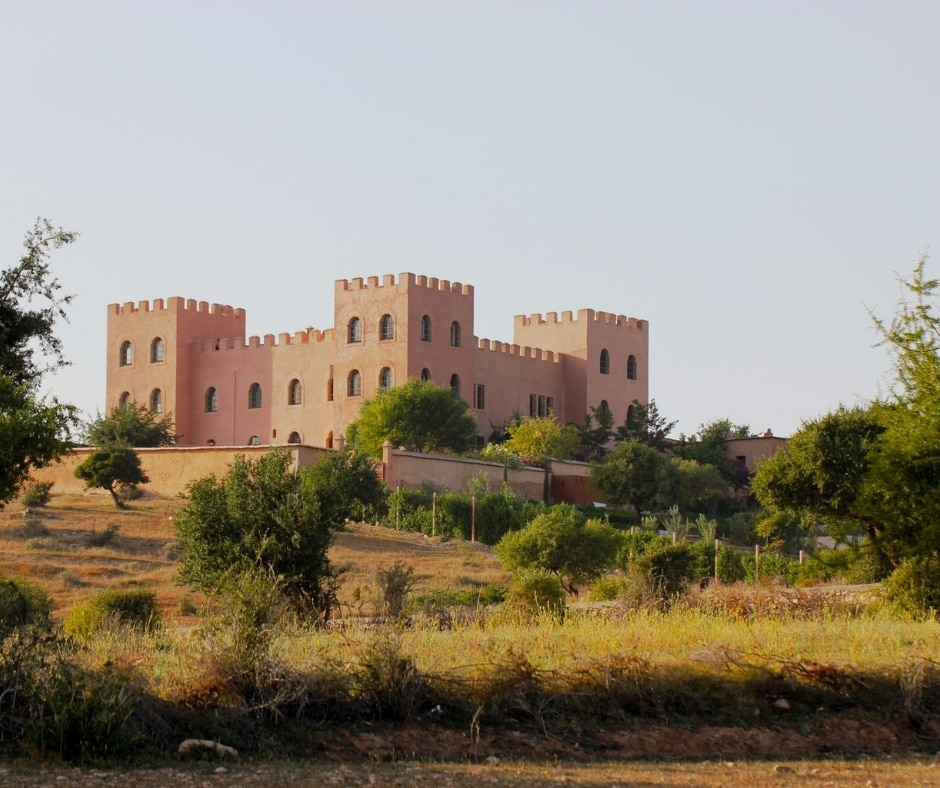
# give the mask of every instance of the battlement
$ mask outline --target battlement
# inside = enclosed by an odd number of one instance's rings
[[[265,334],[263,338],[257,335],[253,335],[246,338],[228,338],[208,339],[193,343],[193,351],[197,353],[205,353],[260,349],[269,349],[284,346],[302,344],[332,342],[334,333],[333,329],[319,330],[312,327],[305,330],[292,333],[280,333],[276,339],[274,334]]]
[[[128,315],[138,313],[170,313],[191,312],[237,318],[242,318],[246,314],[244,309],[215,303],[211,304],[205,301],[198,301],[175,296],[168,299],[157,298],[152,301],[144,300],[137,302],[126,302],[122,304],[113,303],[108,305],[108,312],[112,315]]]
[[[349,279],[339,279],[335,281],[337,291],[359,291],[383,287],[408,289],[417,287],[460,295],[469,296],[473,294],[473,286],[422,275],[418,275],[408,272],[398,274],[397,282],[393,274],[385,274],[380,285],[378,276],[360,277]]]
[[[576,315],[570,310],[563,311],[559,320],[558,312],[549,312],[544,315],[540,314],[534,314],[529,316],[518,315],[514,318],[516,325],[528,327],[536,325],[551,325],[601,323],[639,330],[644,330],[648,325],[648,321],[602,311],[597,311],[590,309],[582,309],[577,311]]]
[[[479,339],[476,344],[479,350],[509,355],[557,364],[561,362],[561,353],[536,347],[525,346],[486,339]]]

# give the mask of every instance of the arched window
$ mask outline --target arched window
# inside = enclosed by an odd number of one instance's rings
[[[162,391],[159,389],[154,389],[151,394],[150,399],[150,410],[155,413],[159,414],[162,413],[164,408]]]
[[[379,332],[381,340],[390,340],[394,339],[394,321],[390,314],[384,314],[380,321]]]
[[[326,437],[325,446],[327,448],[333,448],[333,433],[331,430]]]
[[[295,431],[290,433],[287,443],[290,444],[301,444],[301,435]]]
[[[127,366],[133,364],[133,348],[130,341],[124,341],[120,347],[119,360],[120,366]]]
[[[626,422],[632,422],[635,418],[635,409],[633,405],[629,405],[627,409]]]
[[[633,380],[637,380],[637,363],[635,355],[629,355],[627,363],[627,375],[628,379]]]
[[[421,320],[421,335],[420,337],[421,341],[431,341],[431,321],[429,315],[424,315]]]
[[[450,379],[450,388],[455,394],[459,395],[460,391],[460,380],[458,374],[454,372]]]
[[[362,392],[362,386],[361,375],[358,370],[352,370],[349,374],[348,378],[347,393],[349,397],[357,396],[361,396]]]
[[[164,343],[161,337],[156,337],[151,344],[151,348],[150,359],[151,363],[162,363],[164,360]]]
[[[600,354],[600,363],[599,368],[600,374],[606,375],[610,373],[610,358],[609,353],[605,347]]]
[[[262,389],[259,383],[255,382],[249,387],[248,405],[249,409],[258,409],[262,407]]]
[[[362,342],[362,322],[359,317],[354,317],[349,321],[348,328],[348,343],[358,343]]]
[[[423,368],[421,374],[421,380],[426,381],[431,381],[431,374],[428,368]]]
[[[383,367],[380,373],[379,380],[379,389],[388,389],[392,387],[392,370],[388,367]]]
[[[215,387],[209,387],[205,393],[205,413],[213,413],[218,411],[218,394]]]
[[[261,441],[259,436],[253,435],[249,438],[248,445],[253,446],[260,445]]]
[[[120,395],[119,400],[119,407],[124,407],[128,406],[131,402],[131,396],[129,392],[125,391]]]
[[[451,323],[450,334],[450,345],[453,347],[459,347],[461,339],[461,331],[459,322],[455,321]]]
[[[288,402],[289,405],[300,405],[302,402],[302,387],[300,382],[298,379],[294,379],[289,383]]]

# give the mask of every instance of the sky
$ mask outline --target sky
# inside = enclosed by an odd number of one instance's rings
[[[25,235],[39,215],[81,235],[76,243],[53,254],[53,271],[76,298],[59,333],[72,366],[48,380],[47,389],[91,416],[104,409],[107,304],[178,296],[246,308],[249,335],[332,327],[333,280],[408,271],[475,286],[475,336],[511,342],[514,315],[591,308],[650,321],[650,393],[679,436],[717,419],[789,436],[804,422],[840,406],[866,403],[887,389],[891,361],[877,342],[871,316],[891,317],[900,294],[898,283],[940,237],[940,2],[820,2],[457,0],[380,2],[0,0],[0,269],[17,264]]]

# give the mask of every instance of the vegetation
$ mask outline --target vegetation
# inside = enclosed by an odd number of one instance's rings
[[[502,445],[505,450],[519,457],[527,464],[541,464],[549,458],[568,459],[573,456],[578,446],[579,436],[576,428],[571,425],[560,425],[552,414],[544,417],[530,417],[512,424],[507,427],[508,438]]]
[[[375,396],[364,401],[358,419],[347,427],[347,440],[352,447],[372,457],[380,458],[384,441],[390,441],[394,446],[417,452],[443,452],[464,453],[475,445],[477,425],[469,406],[457,393],[448,388],[439,387],[429,381],[411,378],[402,385],[379,391]]]
[[[143,405],[129,403],[115,408],[106,416],[99,415],[86,426],[86,439],[91,446],[100,447],[119,445],[136,448],[175,446],[177,440],[172,417],[168,415],[161,416]]]
[[[86,482],[86,488],[99,488],[107,490],[118,508],[124,508],[126,504],[121,494],[121,487],[131,487],[149,482],[149,478],[143,470],[139,456],[133,449],[125,445],[113,444],[96,450],[75,469],[75,476]]]
[[[602,462],[593,466],[591,470],[591,483],[603,493],[608,503],[617,506],[630,506],[638,516],[643,512],[658,508],[668,484],[668,466],[666,458],[654,448],[638,441],[627,441],[618,446],[606,456]]]

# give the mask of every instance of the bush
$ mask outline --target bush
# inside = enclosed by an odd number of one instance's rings
[[[510,586],[505,604],[506,610],[512,614],[520,615],[526,619],[535,618],[542,614],[547,614],[560,619],[564,616],[566,605],[566,593],[558,577],[543,569],[533,568],[519,571]]]
[[[46,536],[50,533],[42,521],[36,518],[31,518],[25,521],[21,529],[21,533],[24,538],[30,539],[34,539]]]
[[[46,592],[39,587],[24,581],[4,578],[0,575],[0,641],[18,627],[37,625],[43,626],[49,623],[49,618],[52,608],[52,601]]]
[[[690,545],[686,543],[679,543],[656,547],[635,558],[631,565],[649,584],[652,591],[656,597],[664,602],[668,602],[686,591],[691,582],[696,579],[696,557]]]
[[[718,565],[718,578],[721,583],[727,584],[731,584],[744,581],[746,574],[744,563],[747,556],[724,545],[719,548],[717,561]]]
[[[22,495],[20,500],[24,507],[43,507],[47,505],[51,496],[51,489],[54,483],[48,482],[35,481],[28,485]]]
[[[745,582],[752,583],[759,579],[759,583],[781,582],[791,586],[796,573],[796,569],[799,565],[798,562],[781,555],[769,552],[761,552],[759,560],[760,571],[758,579],[756,572],[757,566],[753,556],[746,558],[742,557],[742,563],[744,570]]]
[[[81,642],[86,641],[97,632],[109,625],[115,624],[133,627],[148,631],[155,629],[159,624],[159,617],[156,607],[154,592],[142,589],[124,591],[108,590],[100,592],[86,602],[75,606],[63,622],[63,628],[67,636]]]
[[[413,567],[407,567],[400,562],[396,562],[391,568],[378,570],[376,574],[376,581],[382,603],[382,615],[392,618],[396,618],[402,615],[410,592],[415,582],[415,571]]]
[[[918,618],[934,617],[940,609],[940,562],[935,558],[908,558],[903,561],[883,583],[882,594],[888,605],[905,614]]]
[[[85,540],[88,545],[92,547],[104,547],[112,544],[115,540],[116,535],[119,531],[119,525],[115,524],[109,524],[101,531],[94,530],[85,536]]]

